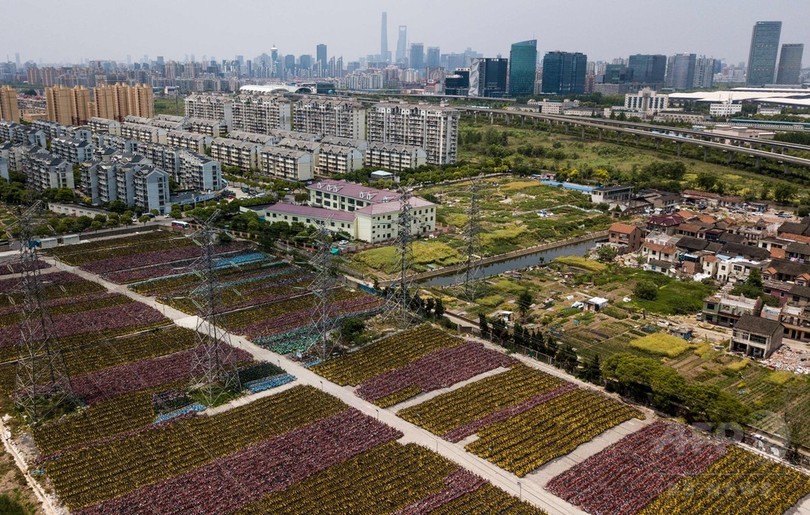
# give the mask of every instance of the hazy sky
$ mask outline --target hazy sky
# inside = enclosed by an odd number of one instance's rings
[[[192,54],[199,60],[203,55],[221,60],[241,53],[248,60],[276,45],[281,54],[315,54],[316,43],[327,43],[329,56],[343,56],[345,62],[380,51],[380,12],[388,12],[389,51],[396,52],[397,25],[407,25],[409,42],[441,47],[442,53],[462,51],[469,46],[491,58],[500,53],[508,57],[510,43],[537,38],[539,54],[552,50],[582,51],[592,60],[606,60],[635,53],[699,53],[736,63],[747,59],[752,27],[756,20],[782,20],[782,43],[806,43],[805,64],[810,60],[810,0],[578,0],[558,1],[536,0],[397,0],[307,0],[301,1],[241,0],[0,0],[0,11],[3,21],[0,31],[0,61],[19,52],[22,61],[78,62],[81,58],[126,60],[127,54],[137,61],[144,55],[180,59]]]

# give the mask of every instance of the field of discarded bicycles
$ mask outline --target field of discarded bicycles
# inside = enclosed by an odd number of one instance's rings
[[[36,480],[51,488],[63,508],[76,513],[192,512],[241,513],[557,513],[577,508],[589,513],[688,513],[694,505],[706,513],[782,513],[810,494],[810,478],[802,472],[724,440],[710,438],[678,423],[651,420],[651,415],[599,391],[537,367],[478,340],[459,337],[426,322],[403,330],[390,327],[376,340],[320,362],[297,359],[312,342],[317,299],[312,291],[313,273],[260,251],[248,241],[214,245],[214,272],[220,308],[217,321],[233,335],[243,336],[259,347],[229,348],[222,365],[235,373],[237,387],[223,400],[234,403],[210,407],[192,386],[200,334],[178,326],[138,294],[193,316],[197,311],[199,246],[178,232],[155,232],[49,249],[39,263],[40,298],[48,313],[49,348],[57,352],[69,378],[70,406],[52,412],[37,424],[28,424],[14,406],[21,392],[17,375],[24,294],[18,286],[20,269],[11,264],[0,273],[0,390],[4,411],[17,414],[13,429]],[[329,293],[328,316],[336,322],[347,316],[372,317],[384,306],[381,298],[337,285]],[[546,476],[545,468],[612,434],[612,443]],[[346,396],[392,415],[385,423],[345,403]],[[433,451],[436,440],[478,461],[453,461]],[[342,388],[342,400],[315,387],[320,378]],[[275,352],[279,363],[256,359],[253,349]],[[504,486],[504,479],[523,482],[525,496]],[[95,275],[86,279],[52,259]],[[113,292],[110,285],[125,285],[132,293]]]

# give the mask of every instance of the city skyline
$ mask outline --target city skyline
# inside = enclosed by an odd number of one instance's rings
[[[694,0],[686,0],[676,5],[656,4],[656,23],[648,23],[648,12],[612,3],[608,6],[593,0],[578,0],[562,4],[511,0],[461,11],[450,3],[441,5],[419,0],[405,4],[359,0],[337,4],[315,0],[307,6],[307,18],[300,24],[277,21],[279,17],[297,17],[296,7],[288,6],[272,12],[264,2],[245,0],[239,12],[232,12],[206,0],[166,3],[144,0],[137,11],[127,14],[127,26],[105,21],[118,18],[117,6],[95,0],[84,2],[86,9],[77,10],[75,4],[47,0],[33,4],[0,0],[0,9],[17,20],[36,20],[36,29],[48,34],[61,34],[56,45],[56,38],[30,38],[33,22],[11,24],[0,33],[0,47],[7,51],[0,59],[13,60],[18,52],[22,62],[77,63],[84,59],[126,61],[128,57],[137,62],[146,54],[151,60],[162,54],[167,59],[182,60],[185,55],[216,57],[217,61],[238,55],[253,56],[268,52],[275,43],[281,54],[314,54],[316,43],[327,43],[330,56],[342,56],[347,63],[380,52],[380,16],[385,10],[389,26],[408,26],[408,44],[421,41],[426,47],[440,47],[443,53],[460,52],[470,46],[487,57],[508,56],[511,44],[522,39],[538,39],[538,55],[557,50],[585,53],[594,61],[625,57],[637,53],[673,54],[684,53],[704,54],[734,64],[747,61],[752,25],[759,20],[783,20],[781,43],[804,43],[810,28],[805,6],[786,0],[763,3],[747,0],[735,3],[733,21],[717,26],[716,19],[728,19],[728,6],[710,5]],[[542,23],[537,21],[562,16],[566,19],[576,12],[574,30],[565,23]],[[66,26],[85,30],[75,30],[68,36],[61,36]],[[397,45],[389,30],[388,48]]]

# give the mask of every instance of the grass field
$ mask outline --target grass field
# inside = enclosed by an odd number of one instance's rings
[[[692,347],[684,339],[671,335],[660,333],[656,333],[633,340],[629,344],[631,347],[646,351],[653,354],[661,355],[672,358],[681,355]]]
[[[439,241],[417,241],[412,244],[413,259],[412,260],[413,268],[418,271],[423,271],[428,269],[430,265],[437,267],[452,265],[461,262],[462,258],[459,252],[446,243]],[[396,246],[385,246],[364,251],[353,256],[353,263],[365,268],[389,274],[397,272],[399,265],[398,252]]]

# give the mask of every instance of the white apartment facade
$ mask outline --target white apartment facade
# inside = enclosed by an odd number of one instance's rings
[[[393,143],[421,147],[426,151],[428,164],[455,164],[457,157],[457,149],[459,114],[457,110],[442,106],[383,102],[375,105],[368,110],[367,117],[368,142]]]

